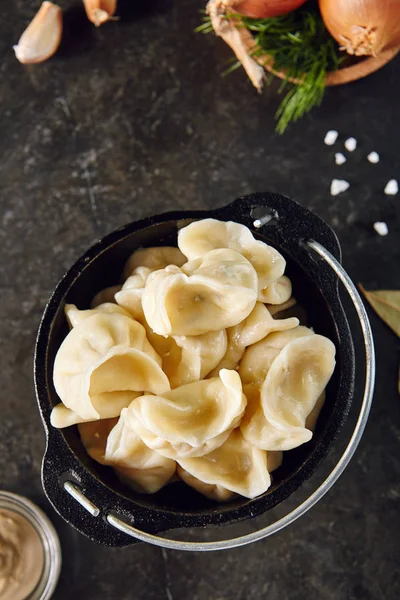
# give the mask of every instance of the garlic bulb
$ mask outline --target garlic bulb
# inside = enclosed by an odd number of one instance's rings
[[[319,6],[323,20],[329,32],[347,53],[353,55],[369,55],[376,56],[382,51],[400,46],[400,0],[319,0]]]
[[[51,2],[45,1],[27,28],[23,33],[14,49],[17,59],[24,64],[40,63],[51,57],[57,50],[61,42],[62,30],[62,13],[61,8]]]

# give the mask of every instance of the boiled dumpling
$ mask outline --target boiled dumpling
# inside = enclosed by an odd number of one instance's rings
[[[253,310],[247,318],[237,325],[227,330],[228,340],[228,345],[226,354],[216,368],[212,371],[211,376],[217,376],[220,368],[235,369],[242,358],[245,352],[246,347],[250,346],[262,340],[269,334],[274,331],[282,331],[294,328],[298,326],[299,322],[297,318],[282,319],[284,320],[273,319],[268,310],[262,303],[257,302]]]
[[[274,317],[281,314],[295,306],[297,302],[295,298],[292,295],[287,301],[282,303],[278,305],[272,304],[268,304],[267,302],[266,306],[272,316]]]
[[[257,385],[245,385],[245,391],[249,404],[241,424],[241,430],[245,438],[253,445],[266,450],[290,450],[310,440],[313,432],[306,428],[306,420],[314,408],[333,372],[335,365],[335,346],[331,341],[319,334],[296,339],[288,343],[271,364],[260,392]]]
[[[204,483],[222,488],[249,498],[253,498],[263,493],[270,487],[271,481],[267,466],[267,453],[249,444],[242,435],[239,429],[234,429],[223,445],[204,456],[192,458],[178,459],[178,464],[191,475]]]
[[[142,323],[145,329],[148,340],[162,359],[162,367],[168,378],[172,388],[178,387],[185,384],[202,379],[218,364],[227,351],[227,335],[225,330],[212,331],[196,336],[182,336],[166,337],[156,334],[151,328],[144,317],[142,306],[142,295],[147,279],[151,272],[147,267],[137,267],[132,276],[128,278],[121,290],[115,297],[117,303],[136,319]]]
[[[170,266],[151,274],[147,280],[142,300],[144,315],[150,327],[159,335],[198,335],[236,325],[249,315],[255,305],[257,294],[257,275],[251,264],[237,252],[230,250],[216,250],[207,254],[204,258],[188,263],[181,268]]]
[[[173,339],[161,336],[155,333],[148,324],[145,318],[142,306],[142,297],[145,285],[148,277],[152,271],[146,267],[137,267],[131,276],[126,281],[119,293],[114,296],[117,303],[121,308],[129,313],[131,317],[140,322],[146,330],[146,334],[149,341],[160,357],[171,354],[171,348],[175,346]]]
[[[155,333],[148,324],[144,316],[142,305],[142,297],[145,284],[151,272],[147,267],[138,267],[125,283],[120,292],[116,294],[115,298],[118,304],[123,307],[136,319],[142,323],[146,330],[147,337],[150,342],[162,359],[162,367],[169,379],[172,388],[204,378],[215,366],[226,352],[227,338],[225,330],[208,332],[198,336],[178,336],[166,338]]]
[[[115,300],[119,306],[123,307],[126,310],[136,319],[142,323],[144,322],[144,315],[142,305],[142,298],[145,285],[148,278],[152,270],[146,267],[137,267],[127,279],[119,292],[115,293]]]
[[[268,447],[274,447],[286,443],[287,431],[283,434],[277,430],[273,434],[267,427],[266,419],[262,407],[260,386],[253,384],[244,384],[243,389],[248,401],[245,414],[240,425],[244,437],[251,443],[263,449],[268,445]],[[325,399],[325,392],[322,392],[321,396],[318,398],[314,408],[306,419],[304,436],[304,440],[300,443],[295,445],[300,445],[310,440],[315,429],[317,420]],[[281,464],[282,460],[282,451],[268,451],[268,457],[272,460],[278,460],[279,464],[275,468]],[[269,464],[268,468],[269,472],[273,472]]]
[[[203,379],[219,364],[227,349],[227,335],[225,330],[219,331],[213,331],[197,336],[175,336],[172,338],[168,338],[170,345],[168,352],[161,354],[163,369],[169,379],[172,389],[180,386]]]
[[[213,331],[196,336],[174,336],[165,338],[154,333],[145,321],[144,324],[148,339],[162,359],[162,367],[170,382],[171,388],[175,388],[202,379],[208,375],[226,353],[227,345],[227,335],[225,330]]]
[[[271,473],[280,467],[283,461],[283,452],[281,451],[268,451],[267,454],[267,464],[268,472]]]
[[[256,240],[251,232],[246,226],[231,221],[225,222],[212,219],[205,219],[194,222],[180,230],[178,236],[178,245],[180,249],[190,260],[203,257],[213,249],[222,248],[230,248],[240,253],[251,262],[258,275],[258,282],[259,300],[262,301],[262,291],[283,275],[286,266],[286,262],[282,255],[274,248],[261,241]]]
[[[124,269],[124,275],[125,279],[132,275],[135,270],[139,267],[145,267],[152,271],[154,271],[162,269],[169,265],[175,265],[179,267],[185,263],[187,259],[177,247],[161,246],[159,247],[142,248],[135,251],[126,262]]]
[[[137,491],[143,493],[155,493],[169,481],[175,472],[176,463],[159,455],[145,446],[135,434],[127,428],[124,419],[124,410],[120,418],[108,419],[87,423],[79,424],[78,428],[82,442],[87,452],[93,459],[102,464],[113,467],[117,475]]]
[[[78,424],[78,429],[82,443],[90,457],[102,464],[106,464],[104,456],[108,436],[111,431],[118,422],[118,418],[111,418]]]
[[[77,308],[75,304],[66,304],[64,309],[67,320],[71,328],[75,327],[77,325],[83,320],[87,318],[96,314],[103,313],[116,313],[124,315],[130,317],[129,313],[121,307],[114,303],[107,302],[98,305],[94,308],[81,310]]]
[[[126,418],[131,428],[136,432],[146,445],[169,458],[176,459],[184,457],[200,456],[213,450],[224,443],[232,429],[238,425],[245,409],[246,399],[243,393],[239,375],[235,371],[221,370],[220,377],[187,384],[166,393],[162,396],[143,396],[134,401],[129,407]]]
[[[123,409],[118,422],[108,436],[104,456],[105,463],[114,467],[121,478],[139,492],[155,493],[167,483],[175,473],[176,465],[175,461],[165,457],[146,446],[133,430],[129,427],[128,409]]]
[[[161,368],[161,359],[147,340],[144,328],[130,317],[114,313],[94,314],[85,319],[71,330],[61,345],[56,356],[54,367],[54,385],[63,404],[85,420],[101,418],[92,402],[92,398],[106,392],[115,392],[122,391],[162,393],[171,389],[168,380]]]
[[[259,292],[259,300],[265,303],[273,305],[281,305],[285,303],[290,299],[292,292],[292,285],[290,279],[286,276],[283,275],[278,279],[267,287]]]
[[[122,409],[128,407],[131,402],[141,394],[140,392],[124,391],[117,391],[115,392],[107,392],[101,393],[90,398],[92,405],[99,415],[99,419],[107,419],[119,416]],[[61,402],[52,409],[51,416],[51,424],[57,428],[63,428],[80,423],[91,422],[93,418],[86,419],[81,417],[74,411],[67,407]]]
[[[239,367],[239,373],[243,384],[256,384],[261,385],[264,381],[268,371],[273,362],[283,348],[290,342],[297,338],[314,335],[313,330],[302,326],[299,326],[285,331],[273,332],[260,341],[248,347],[245,352]]]
[[[179,465],[177,467],[177,472],[180,478],[188,485],[203,495],[214,501],[221,502],[227,502],[236,496],[236,493],[218,484],[214,484],[206,483],[191,474]],[[270,474],[282,464],[283,453],[278,451],[274,452],[266,452],[267,458],[267,469]]]
[[[198,492],[212,500],[219,502],[227,502],[234,498],[236,494],[220,485],[206,483],[191,474],[179,465],[177,467],[177,473],[181,480]]]
[[[325,390],[324,390],[319,397],[314,407],[311,412],[308,416],[306,420],[306,425],[305,423],[306,428],[314,432],[318,418],[324,404],[326,395]]]
[[[114,296],[121,288],[120,284],[115,286],[108,287],[100,291],[93,299],[91,303],[91,308],[95,308],[100,305],[106,303],[114,303],[115,301]]]

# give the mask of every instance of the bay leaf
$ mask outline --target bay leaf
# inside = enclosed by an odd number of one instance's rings
[[[378,290],[368,291],[359,283],[359,288],[369,303],[381,319],[395,332],[398,337],[400,337],[400,291],[394,290]]]

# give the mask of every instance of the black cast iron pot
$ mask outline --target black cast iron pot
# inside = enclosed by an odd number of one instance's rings
[[[341,256],[340,246],[334,232],[318,217],[292,200],[274,193],[260,193],[240,198],[225,207],[209,211],[184,211],[167,213],[127,224],[96,243],[75,263],[58,284],[46,307],[39,330],[35,354],[34,373],[37,398],[47,438],[47,444],[42,467],[42,480],[44,491],[56,511],[70,524],[93,541],[112,546],[126,546],[137,541],[110,526],[105,517],[109,511],[115,512],[139,529],[154,534],[177,528],[228,524],[260,515],[284,500],[308,479],[326,456],[345,420],[352,402],[355,369],[353,343],[347,320],[338,293],[338,279],[326,262],[311,251],[305,242],[312,240],[319,242],[340,262]],[[292,281],[295,298],[306,308],[310,324],[318,333],[326,336],[335,343],[337,355],[336,369],[326,391],[326,401],[318,420],[314,436],[310,442],[284,454],[283,464],[274,474],[272,486],[266,493],[252,500],[240,498],[224,505],[212,502],[181,482],[175,483],[152,495],[139,495],[123,485],[116,477],[111,468],[100,465],[87,455],[75,426],[58,431],[49,424],[52,407],[60,401],[54,389],[52,376],[55,355],[68,330],[64,312],[64,303],[75,303],[80,309],[89,308],[93,296],[105,287],[119,284],[124,262],[136,248],[151,246],[176,245],[178,230],[193,221],[210,217],[226,221],[231,220],[248,226],[256,237],[276,247],[287,260],[287,274]],[[99,510],[89,512],[65,491],[64,482],[70,479]]]

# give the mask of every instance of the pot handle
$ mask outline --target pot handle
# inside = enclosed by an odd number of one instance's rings
[[[225,540],[212,542],[193,542],[179,541],[147,533],[125,522],[115,515],[115,511],[109,512],[106,516],[107,523],[119,531],[139,541],[147,542],[160,547],[185,551],[210,551],[226,549],[242,546],[265,538],[279,531],[304,514],[322,498],[339,478],[349,463],[359,443],[366,425],[372,402],[375,379],[375,352],[372,331],[364,305],[354,284],[347,273],[336,259],[326,248],[316,241],[310,240],[302,244],[314,252],[328,264],[343,284],[352,300],[360,322],[365,345],[366,369],[364,394],[358,419],[349,442],[341,457],[329,475],[317,489],[303,502],[285,516],[263,528],[249,534]],[[84,494],[69,485],[65,490],[89,511],[88,500]]]

